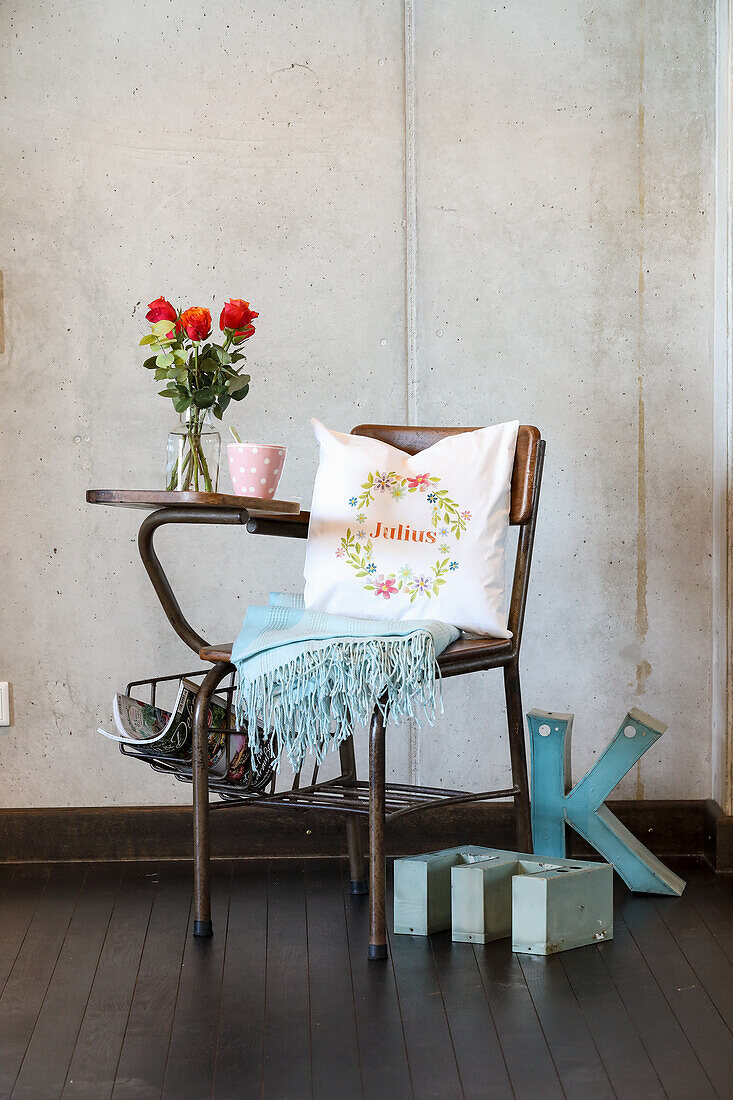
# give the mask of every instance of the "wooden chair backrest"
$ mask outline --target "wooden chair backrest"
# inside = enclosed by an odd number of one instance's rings
[[[519,425],[512,479],[510,517],[510,524],[523,525],[528,523],[531,517],[540,440],[540,432],[535,426]],[[431,446],[444,437],[459,434],[477,429],[456,427],[452,428],[364,424],[354,428],[351,434],[377,439],[410,454],[414,454]]]

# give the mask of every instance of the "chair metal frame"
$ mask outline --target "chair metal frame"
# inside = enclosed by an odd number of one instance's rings
[[[369,959],[387,958],[385,907],[385,828],[387,820],[436,806],[504,798],[514,799],[518,850],[531,852],[530,803],[519,670],[519,659],[539,501],[545,445],[537,429],[522,425],[515,459],[510,520],[519,530],[509,613],[510,640],[460,639],[437,658],[443,677],[503,668],[512,779],[510,788],[475,793],[385,782],[385,714],[375,706],[369,729],[369,783],[357,781],[353,735],[340,745],[341,775],[319,784],[317,765],[310,783],[301,787],[301,773],[296,773],[290,790],[276,792],[274,782],[266,790],[242,791],[213,779],[210,788],[222,801],[210,802],[207,718],[210,702],[223,680],[236,671],[229,659],[232,645],[211,646],[186,620],[155,552],[153,541],[157,529],[169,523],[245,524],[249,533],[306,539],[310,514],[255,514],[243,508],[181,506],[159,508],[148,515],[139,529],[139,553],[167,618],[181,639],[212,666],[203,679],[195,704],[192,769],[186,778],[193,782],[194,895],[194,936],[211,936],[209,810],[235,805],[269,805],[303,811],[315,806],[345,815],[352,893],[370,893]],[[362,425],[351,433],[372,436],[415,454],[445,436],[474,429],[452,429]],[[364,869],[364,851],[360,817],[368,817],[368,881]]]

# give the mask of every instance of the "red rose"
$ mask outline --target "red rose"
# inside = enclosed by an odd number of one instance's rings
[[[211,329],[211,315],[208,309],[200,307],[190,307],[181,314],[179,323],[180,327],[192,341],[197,342],[205,339],[209,336]]]
[[[149,304],[146,320],[153,324],[161,320],[177,321],[177,313],[174,307],[164,298],[160,297]]]
[[[235,337],[250,337],[255,330],[251,322],[260,315],[249,308],[249,303],[240,299],[230,299],[223,308],[220,318],[220,327],[222,331],[229,330],[234,330]]]

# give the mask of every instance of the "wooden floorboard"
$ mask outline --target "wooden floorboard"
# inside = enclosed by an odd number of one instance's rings
[[[268,893],[268,938],[263,1078],[263,1095],[266,1100],[289,1100],[312,1096],[312,1081],[308,955],[308,934],[306,908],[304,861],[286,861],[270,862]]]
[[[721,1097],[730,1096],[733,1077],[733,1037],[699,978],[685,957],[679,945],[662,918],[653,900],[637,896],[628,896],[616,902],[621,914],[712,1084]]]
[[[616,914],[614,921],[614,939],[598,947],[598,953],[620,996],[668,1097],[672,1100],[711,1100],[716,1094],[709,1079],[649,967],[620,915]]]
[[[0,1098],[10,1096],[41,1010],[71,920],[88,870],[86,865],[55,865],[31,921],[0,998]]]
[[[172,1024],[187,933],[192,891],[192,871],[186,865],[172,865],[160,871],[136,983],[112,1093],[113,1100],[157,1100],[162,1094]]]
[[[36,1100],[40,1097],[56,1097],[61,1095],[89,997],[122,876],[120,864],[100,864],[89,869],[71,920],[12,1093],[13,1100]]]
[[[193,913],[190,917],[172,1026],[163,1091],[163,1100],[192,1100],[211,1095],[214,1080],[220,1013],[223,965],[227,935],[231,877],[231,864],[216,862],[211,871],[211,903],[214,934],[211,938],[192,936]]]
[[[493,1100],[502,1100],[513,1096],[510,1080],[490,1007],[472,946],[464,943],[452,943],[449,931],[430,937],[430,943],[464,1096],[469,1100],[479,1100],[486,1096],[487,1082],[491,1081],[491,1093]]]
[[[50,876],[49,865],[31,864],[23,866],[10,866],[0,869],[4,891],[0,897],[0,996],[4,989]]]
[[[721,875],[714,877],[698,870],[696,874],[688,876],[688,883],[685,893],[692,901],[716,942],[729,960],[733,963],[733,875]]]
[[[518,959],[559,1078],[567,1100],[586,1100],[590,1095],[596,1100],[612,1100],[615,1094],[594,1040],[562,963],[560,955],[545,957],[526,955]]]
[[[508,941],[502,940],[473,948],[486,994],[489,1001],[510,1078],[517,1100],[535,1100],[540,1096],[545,1100],[556,1100],[564,1095],[557,1071],[518,958],[508,948]]]
[[[410,1098],[413,1093],[394,971],[391,958],[383,962],[371,962],[367,959],[369,898],[365,895],[351,895],[348,891],[348,874],[345,874],[342,903],[345,909],[361,1070],[362,1095],[368,1100],[389,1100],[393,1098]]]
[[[341,865],[335,862],[330,864],[306,863],[306,899],[308,923],[308,948],[313,1095],[318,1100],[334,1096],[361,1097],[361,1080],[359,1050],[345,911],[334,903],[343,892],[344,884]]]
[[[155,893],[159,880],[156,870],[144,865],[126,864],[123,874],[71,1060],[63,1092],[63,1100],[98,1100],[111,1094],[123,1043]]]
[[[429,937],[394,936],[388,890],[388,960],[367,961],[369,898],[349,895],[347,867],[337,860],[215,861],[212,867],[214,938],[205,942],[191,937],[192,867],[187,863],[0,865],[0,1100],[232,1100],[251,1097],[272,1100],[403,1100],[409,1098],[520,1100],[637,1100],[733,1100],[733,879],[716,877],[700,863],[676,867],[689,882],[680,899],[633,895],[617,883],[614,940],[547,958],[513,954],[507,939],[483,946],[453,943],[448,932]]]
[[[262,1088],[266,969],[267,963],[268,871],[264,860],[253,863],[235,863],[232,872],[228,926],[223,968],[221,1006],[216,1069],[213,1096],[215,1100],[239,1100],[243,1097],[259,1096]]]
[[[393,931],[393,903],[392,877],[390,873],[387,895],[387,908],[389,915],[389,947],[395,978],[413,1090],[418,1100],[452,1100],[463,1095],[461,1081],[450,1027],[436,969],[429,938],[405,935],[395,935]],[[372,966],[387,964],[372,962]]]
[[[560,958],[615,1092],[620,1100],[635,1100],[642,1095],[647,1100],[660,1100],[665,1096],[662,1084],[632,1020],[608,972],[604,966],[596,946],[563,953]]]
[[[733,963],[719,945],[694,905],[691,895],[686,892],[679,898],[659,898],[655,900],[656,908],[681,950],[686,960],[705,989],[708,996],[730,1032],[733,1028]]]

